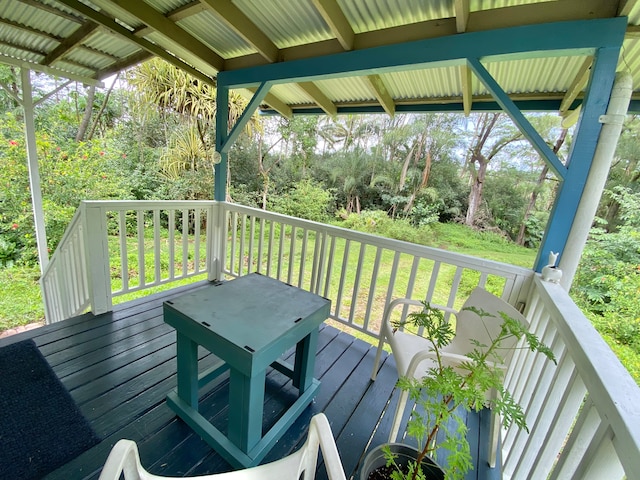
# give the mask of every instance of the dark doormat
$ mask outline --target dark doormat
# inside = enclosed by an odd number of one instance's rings
[[[32,340],[26,340],[0,348],[0,479],[38,479],[68,462],[100,441],[68,392],[53,371]]]

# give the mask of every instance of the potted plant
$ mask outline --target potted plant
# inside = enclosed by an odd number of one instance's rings
[[[520,428],[527,429],[524,413],[521,407],[504,387],[505,359],[516,348],[514,340],[524,338],[524,347],[540,353],[555,362],[554,353],[519,321],[500,311],[502,321],[499,333],[487,345],[473,339],[465,356],[453,356],[443,349],[453,341],[455,332],[441,311],[424,302],[422,311],[410,313],[404,321],[393,323],[394,327],[415,331],[424,330],[423,335],[430,344],[432,366],[422,378],[401,377],[398,381],[398,387],[408,392],[409,398],[418,404],[407,425],[407,435],[417,441],[418,448],[411,454],[400,444],[384,445],[367,454],[361,472],[361,480],[389,478],[395,480],[438,479],[455,480],[463,478],[470,468],[472,459],[466,435],[466,426],[459,409],[478,411],[485,407],[491,407],[495,413],[500,415],[505,426],[513,423]],[[445,468],[440,468],[432,458],[438,448],[446,449],[450,453]],[[479,317],[480,324],[493,315],[475,307],[466,307]],[[443,439],[436,445],[436,436],[440,431]],[[457,428],[445,428],[454,424]]]

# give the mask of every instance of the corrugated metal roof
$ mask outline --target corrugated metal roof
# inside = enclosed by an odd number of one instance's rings
[[[253,21],[260,31],[264,32],[279,49],[318,42],[332,38],[330,30],[310,0],[236,0],[235,4]]]
[[[461,4],[453,0],[338,0],[331,2],[315,0],[232,0],[228,2],[181,0],[117,0],[0,0],[0,61],[17,65],[30,61],[32,67],[83,80],[100,79],[152,55],[158,55],[188,71],[201,80],[213,83],[219,70],[234,70],[299,59],[324,58],[332,54],[448,35],[470,28],[474,31],[544,22],[548,18],[554,21],[591,18],[610,18],[618,15],[618,7],[628,16],[629,27],[619,66],[632,72],[636,85],[640,86],[640,0],[619,1],[587,0],[470,0],[468,18],[455,7]],[[460,103],[464,93],[460,67],[427,65],[428,69],[408,66],[405,71],[379,72],[374,79],[360,73],[337,79],[315,79],[315,88],[302,88],[295,83],[273,86],[267,100],[283,110],[316,104],[328,111],[327,100],[337,108],[356,105],[375,106],[387,93],[395,104]],[[585,57],[581,54],[574,56],[508,59],[486,63],[486,68],[507,93],[515,97],[561,100],[584,64]],[[489,93],[480,81],[473,76],[470,89],[475,101],[484,101]]]
[[[256,50],[248,44],[243,38],[225,24],[219,21],[217,17],[210,12],[204,11],[203,12],[179,21],[178,25],[182,26],[185,30],[206,44],[212,46],[212,49],[225,58],[232,58],[252,54]]]

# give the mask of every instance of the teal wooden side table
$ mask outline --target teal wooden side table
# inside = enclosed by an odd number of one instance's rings
[[[181,418],[232,465],[241,468],[257,465],[305,408],[312,402],[320,383],[313,377],[319,325],[330,315],[330,300],[268,277],[254,273],[175,298],[164,303],[164,321],[175,329],[177,334],[177,388],[168,394],[167,403]],[[262,436],[265,383],[266,371],[271,367],[287,375],[299,392],[298,398],[269,431]],[[229,369],[229,422],[226,436],[198,412],[198,389]],[[221,363],[205,372],[199,373],[197,352],[199,344],[221,359]],[[280,360],[281,354],[296,345],[294,366]]]

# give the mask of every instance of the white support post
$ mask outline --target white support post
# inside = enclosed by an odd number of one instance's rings
[[[226,218],[225,202],[215,201],[212,208],[210,227],[208,225],[208,237],[207,241],[211,252],[208,261],[208,281],[221,280],[223,267],[225,259],[224,244],[225,244],[223,236],[225,231],[224,227]]]
[[[106,216],[104,210],[98,206],[90,206],[82,201],[80,208],[84,210],[82,215],[86,256],[87,260],[87,272],[91,310],[95,315],[107,312],[112,310],[112,296],[110,278],[110,270]]]
[[[24,119],[27,157],[28,161],[29,177],[37,245],[40,268],[41,273],[43,273],[49,261],[41,188],[36,143],[34,113],[34,104],[32,96],[32,89],[30,75],[30,70],[26,68],[21,68],[21,76],[23,97],[22,102],[25,117]]]
[[[593,160],[580,202],[566,243],[567,247],[562,253],[559,266],[563,273],[560,283],[568,292],[571,285],[577,269],[582,252],[592,225],[609,172],[629,103],[633,88],[631,74],[627,72],[617,72],[606,115],[601,116],[600,121],[603,125],[598,140]]]

